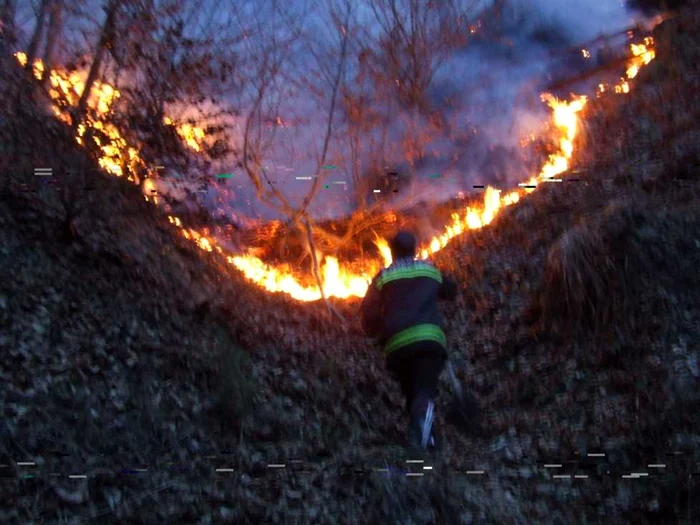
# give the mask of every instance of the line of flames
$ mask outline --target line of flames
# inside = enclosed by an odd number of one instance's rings
[[[586,96],[573,96],[570,101],[562,101],[549,94],[543,94],[542,99],[552,110],[553,125],[559,134],[559,150],[551,154],[537,176],[520,185],[518,189],[505,193],[490,186],[486,188],[482,205],[477,207],[467,207],[462,214],[456,213],[452,215],[452,222],[446,226],[442,234],[433,237],[428,244],[419,250],[419,257],[425,259],[444,248],[453,238],[468,230],[480,229],[491,223],[503,209],[519,201],[523,196],[534,191],[540,182],[560,181],[556,177],[567,171],[574,151],[574,140],[578,133],[580,115],[588,100]],[[238,269],[250,280],[268,291],[286,293],[299,301],[314,301],[321,299],[321,293],[315,284],[304,285],[289,270],[267,264],[254,255],[227,256],[227,261]],[[354,272],[348,268],[342,268],[337,258],[328,255],[321,263],[321,280],[325,296],[343,298],[364,296],[375,273],[380,267],[379,262],[364,272]],[[626,76],[615,88],[615,92],[621,94],[630,92],[628,81],[636,77],[641,67],[650,63],[655,57],[652,38],[647,37],[642,45],[631,44],[632,57],[627,65]],[[385,267],[391,264],[392,259],[387,240],[379,238],[376,243]],[[205,250],[212,251],[211,240],[198,236],[191,229],[188,234]]]
[[[588,100],[586,96],[573,96],[570,101],[559,100],[550,94],[542,94],[542,100],[552,109],[552,122],[559,135],[559,150],[550,156],[538,174],[508,194],[489,186],[485,191],[483,203],[452,215],[452,222],[445,227],[443,233],[432,238],[430,242],[419,249],[419,257],[425,259],[444,248],[453,238],[468,230],[480,229],[491,223],[501,211],[535,190],[541,182],[562,181],[556,177],[567,171],[574,151],[574,141],[579,129],[580,115]],[[321,293],[316,284],[307,279],[307,285],[286,265],[271,266],[252,254],[228,255],[211,237],[184,227],[177,217],[169,216],[169,221],[180,229],[183,235],[197,244],[200,249],[210,252],[215,251],[223,255],[228,263],[240,270],[247,279],[270,292],[283,292],[300,301],[315,301],[321,299]],[[96,82],[90,94],[88,105],[100,120],[89,120],[78,128],[76,140],[81,145],[87,128],[91,127],[100,131],[110,139],[110,143],[102,144],[98,137],[92,137],[103,153],[99,163],[109,174],[123,177],[124,167],[146,169],[135,148],[128,146],[117,128],[107,121],[114,100],[119,97],[119,92],[108,84]],[[337,258],[327,255],[320,263],[320,276],[325,296],[338,298],[363,297],[375,273],[393,262],[386,239],[378,238],[376,244],[383,261],[364,261],[362,270],[358,270],[358,264],[341,266]],[[52,109],[58,118],[70,123],[68,107],[76,106],[84,87],[83,75],[52,70],[49,77],[51,85],[49,93],[55,104]],[[615,88],[615,93],[629,93],[628,81],[637,76],[639,69],[656,58],[652,38],[646,38],[643,44],[630,46],[633,56],[628,64],[626,75]],[[182,124],[176,130],[191,148],[198,152],[204,133],[200,128]],[[33,70],[38,80],[44,77],[44,67],[41,60],[35,60]],[[19,52],[14,55],[24,67],[27,59],[24,53]],[[172,121],[166,117],[165,124],[173,125]]]
[[[91,110],[83,123],[78,126],[76,139],[77,143],[84,146],[85,133],[89,130],[99,133],[89,133],[101,152],[98,161],[101,167],[109,174],[121,177],[126,173],[129,180],[137,182],[132,174],[151,172],[139,156],[138,149],[129,145],[117,127],[110,122],[114,103],[120,96],[120,92],[112,86],[106,83],[95,81],[88,97],[87,106]],[[85,88],[85,74],[77,71],[70,72],[52,69],[47,79],[49,83],[48,93],[53,103],[51,108],[56,117],[70,126],[71,120],[69,108],[76,107]],[[201,151],[201,142],[205,134],[202,129],[186,123],[176,124],[170,118],[164,117],[164,124],[174,126],[178,134],[187,145],[195,151]],[[45,67],[42,59],[35,59],[33,65],[33,75],[40,80],[44,79]],[[18,52],[14,56],[24,68],[27,63],[27,55],[23,52]]]
[[[480,229],[492,222],[502,209],[517,202],[525,195],[534,191],[539,182],[554,178],[568,169],[569,161],[573,153],[573,142],[578,130],[578,113],[582,111],[587,101],[585,96],[577,96],[571,101],[561,101],[547,93],[541,96],[553,111],[553,122],[560,134],[559,152],[551,155],[539,174],[523,184],[517,189],[505,194],[490,186],[485,189],[483,205],[466,208],[462,214],[456,212],[452,216],[452,222],[446,226],[443,233],[432,238],[430,242],[419,250],[419,257],[425,259],[444,248],[450,240],[468,230]],[[260,258],[251,255],[227,256],[227,261],[238,269],[251,281],[271,292],[283,292],[300,301],[315,301],[322,297],[317,285],[311,282],[306,286],[288,269],[265,264]],[[338,298],[363,297],[374,275],[381,267],[381,263],[368,264],[366,271],[358,272],[341,266],[337,258],[327,255],[320,264],[322,285],[325,296]],[[212,240],[190,229],[184,231],[185,236],[192,239],[204,250],[224,252]],[[382,257],[384,266],[390,265],[392,261],[391,253],[386,239],[378,238],[375,243]],[[172,224],[181,225],[176,218],[170,217]]]

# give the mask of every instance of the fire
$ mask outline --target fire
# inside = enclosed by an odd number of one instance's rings
[[[146,168],[139,156],[137,149],[129,146],[116,126],[109,122],[113,104],[120,96],[119,91],[107,84],[96,81],[93,85],[88,98],[88,108],[92,110],[83,123],[78,126],[75,139],[78,144],[85,145],[84,139],[88,134],[101,152],[98,161],[101,167],[110,174],[121,177],[128,170],[130,180],[136,182],[131,174]],[[71,124],[71,118],[68,110],[77,106],[85,87],[83,75],[77,72],[67,72],[52,69],[49,73],[49,95],[53,103],[52,110],[56,116],[66,124]],[[41,79],[45,73],[43,62],[39,59],[35,59],[33,67],[35,76]],[[23,67],[27,64],[27,57],[25,53],[17,52],[14,56]]]
[[[386,239],[381,238],[377,237],[375,244],[379,251],[384,263],[384,267],[388,267],[392,262],[392,257],[390,248]]]
[[[468,207],[462,215],[454,213],[451,221],[442,234],[431,239],[427,246],[419,250],[420,257],[425,259],[445,247],[451,239],[470,229],[479,229],[491,223],[503,208],[519,201],[524,194],[531,192],[534,188],[513,191],[506,194],[492,187],[486,187],[483,204],[479,207]],[[238,269],[249,279],[270,292],[284,292],[301,301],[315,301],[322,297],[316,284],[309,280],[304,285],[286,266],[274,267],[265,263],[258,257],[249,254],[238,256],[228,256],[227,261]],[[586,104],[586,97],[577,97],[572,102],[561,101],[550,95],[544,95],[543,99],[554,111],[554,124],[560,134],[560,152],[551,156],[537,177],[533,177],[527,184],[535,187],[538,182],[555,176],[567,170],[573,151],[573,142],[578,129],[578,115]],[[326,297],[348,298],[364,296],[371,280],[381,266],[375,264],[361,272],[355,272],[341,267],[337,258],[328,256],[320,263],[322,288]],[[211,251],[214,241],[203,237],[193,230],[183,229],[183,235],[199,244],[204,250]],[[386,239],[377,238],[375,242],[383,260],[384,268],[392,263],[391,253]],[[175,224],[176,219],[171,217],[171,222]]]
[[[453,238],[468,230],[480,229],[491,223],[505,207],[516,203],[527,194],[533,192],[541,182],[560,182],[555,177],[567,171],[574,152],[574,141],[579,130],[580,116],[587,103],[587,96],[575,96],[569,101],[562,101],[549,94],[543,94],[542,99],[552,110],[552,124],[559,138],[558,151],[550,155],[538,174],[508,193],[491,187],[486,188],[481,205],[467,207],[462,213],[453,213],[451,221],[440,234],[435,236],[424,246],[419,249],[419,257],[425,259],[444,248]],[[200,249],[225,255],[225,260],[242,272],[245,277],[270,292],[283,292],[300,301],[316,301],[322,297],[316,282],[308,277],[304,280],[295,276],[292,268],[287,265],[274,266],[267,264],[250,252],[244,255],[226,255],[214,238],[184,227],[178,217],[168,216],[169,221],[181,230],[183,236],[197,244]],[[88,129],[98,131],[109,139],[104,145],[96,135],[90,134],[103,153],[98,162],[106,171],[117,176],[122,176],[125,167],[144,167],[136,149],[128,145],[116,128],[107,121],[114,100],[119,97],[119,92],[107,84],[96,83],[90,94],[89,106],[97,117],[93,119],[89,118],[77,130],[76,141],[82,145]],[[373,277],[380,268],[391,264],[392,259],[387,240],[378,237],[375,243],[383,261],[369,261],[341,266],[337,258],[328,256],[319,261],[321,286],[326,297],[348,298],[364,296]],[[55,104],[53,110],[57,117],[70,123],[68,108],[76,105],[84,88],[84,82],[80,74],[51,71],[50,75],[51,87],[49,93]],[[614,90],[620,93],[629,93],[629,80],[633,79],[642,67],[654,60],[653,39],[647,37],[643,44],[631,46],[633,58],[629,62],[625,78]],[[203,130],[189,124],[176,125],[178,133],[193,150],[199,151],[205,134]],[[41,80],[45,73],[42,61],[36,60],[33,69],[34,75]],[[14,54],[21,65],[26,65],[27,57],[23,52]],[[599,94],[606,91],[606,85],[599,84]],[[165,118],[166,125],[175,125],[171,119]]]
[[[653,44],[653,40],[650,36],[644,39],[644,44],[631,44],[631,50],[634,57],[626,72],[627,78],[631,80],[636,77],[641,67],[650,63],[655,57],[655,50],[650,48]]]
[[[36,60],[33,65],[33,73],[35,77],[39,80],[43,79],[44,66],[42,61]],[[15,56],[22,67],[26,66],[28,58],[25,52],[16,52]]]
[[[128,145],[117,127],[109,122],[114,102],[120,97],[119,91],[109,84],[96,81],[92,86],[88,99],[88,107],[91,111],[84,123],[78,126],[76,140],[79,144],[84,145],[84,136],[91,131],[98,131],[98,134],[89,133],[92,137],[92,141],[100,148],[101,154],[98,160],[101,167],[110,174],[122,177],[127,170],[130,180],[137,182],[131,174],[139,172],[148,172],[147,167],[140,158],[138,150]],[[49,95],[53,103],[52,110],[57,118],[69,125],[71,121],[68,109],[77,106],[85,87],[85,73],[54,70],[49,71]],[[187,124],[177,125],[177,132],[194,151],[201,151],[200,144],[205,135],[203,129]],[[45,73],[42,59],[35,59],[33,66],[33,73],[37,79],[42,79]],[[27,55],[18,51],[14,56],[23,67],[27,65]],[[99,134],[105,136],[106,140],[100,138]]]
[[[292,274],[291,269],[285,266],[277,268],[267,264],[257,257],[250,255],[242,256],[228,256],[226,260],[243,273],[245,277],[272,292],[284,292],[298,300],[305,301],[315,301],[321,299],[321,294],[315,282],[308,280],[308,284],[303,284]],[[329,256],[325,258],[321,265],[321,280],[325,296],[338,298],[361,297],[365,295],[371,280],[378,267],[369,272],[354,273],[349,270],[341,268],[337,258]]]
[[[652,37],[646,37],[643,44],[631,44],[630,49],[633,56],[628,64],[626,72],[626,78],[622,78],[620,82],[613,87],[616,94],[628,94],[630,91],[630,86],[628,81],[634,79],[638,74],[642,67],[649,64],[657,56],[653,47],[654,41]],[[600,88],[601,93],[606,91],[601,83]]]
[[[501,190],[490,187],[486,187],[483,203],[479,206],[466,208],[462,214],[456,213],[452,215],[452,222],[446,226],[442,234],[434,236],[427,245],[419,249],[419,258],[425,259],[444,248],[450,240],[467,230],[479,229],[491,223],[504,208],[516,203],[524,196],[534,191],[540,182],[561,181],[555,178],[568,170],[574,151],[574,141],[579,130],[580,116],[588,101],[587,96],[575,96],[569,101],[562,101],[549,94],[543,94],[542,99],[553,111],[552,122],[559,136],[559,150],[550,155],[540,172],[517,189],[504,194]],[[251,256],[228,258],[252,281],[270,291],[282,291],[301,301],[318,300],[322,296],[315,286],[304,287],[289,273],[266,265],[258,258]],[[337,259],[328,256],[323,263],[324,267],[333,267],[333,272],[323,272],[322,284],[326,297],[363,297],[373,275],[372,271],[354,275],[339,268]],[[654,51],[648,47],[654,42],[647,39],[643,47],[632,47],[634,57],[627,71],[629,75],[633,66],[641,67],[654,59]],[[376,244],[386,267],[391,263],[391,254],[385,239],[377,239]],[[623,89],[629,90],[629,85],[625,80]],[[605,86],[599,85],[600,92],[605,91]]]
[[[155,203],[153,204],[158,204],[157,189],[155,184],[151,178],[146,178],[143,183],[142,189],[146,201],[151,201]]]
[[[185,143],[193,150],[197,152],[201,152],[202,146],[202,141],[205,137],[205,133],[203,129],[188,123],[183,123],[176,126],[171,118],[165,117],[164,122],[166,125],[175,126],[178,134]]]
[[[615,86],[615,93],[620,94],[625,94],[629,93],[630,89],[629,83],[625,80],[623,79],[621,83]]]

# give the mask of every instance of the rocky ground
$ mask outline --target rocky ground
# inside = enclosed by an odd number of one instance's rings
[[[59,170],[90,163],[24,90],[11,91],[18,74],[5,62],[5,96],[0,106],[0,134],[13,153],[3,152],[0,222],[0,410],[0,476],[0,520],[4,523],[118,522],[123,523],[607,523],[698,522],[699,518],[699,406],[700,212],[698,202],[700,16],[693,9],[656,29],[657,59],[641,72],[631,95],[590,102],[576,160],[582,183],[548,185],[506,211],[487,229],[466,235],[435,256],[437,264],[460,279],[461,297],[445,309],[448,336],[459,375],[483,403],[483,436],[468,436],[440,420],[445,446],[440,455],[426,460],[423,477],[404,475],[421,471],[400,448],[404,426],[401,395],[384,370],[381,356],[359,332],[356,301],[335,303],[351,324],[346,328],[328,318],[322,305],[304,304],[251,287],[215,253],[204,253],[189,242],[126,181],[93,174],[94,189],[67,194],[29,178],[32,166],[55,165],[56,180],[70,182]],[[443,416],[451,398],[446,382],[437,403]],[[635,472],[649,473],[637,479],[622,476]]]

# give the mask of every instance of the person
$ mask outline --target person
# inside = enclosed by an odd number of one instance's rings
[[[413,449],[426,450],[434,449],[437,445],[433,428],[435,400],[437,394],[438,380],[447,360],[446,338],[441,326],[441,316],[438,306],[438,299],[454,300],[457,294],[457,284],[429,262],[416,260],[416,237],[408,231],[399,231],[389,244],[393,261],[391,265],[378,273],[371,283],[361,305],[362,328],[368,336],[378,338],[385,354],[387,367],[401,386],[410,420],[408,430],[408,443]]]

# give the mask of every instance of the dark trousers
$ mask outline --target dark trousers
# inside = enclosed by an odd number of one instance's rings
[[[438,343],[431,341],[414,343],[390,353],[387,359],[387,366],[389,370],[400,384],[403,393],[406,400],[406,408],[409,413],[414,409],[430,400],[434,400],[437,395],[439,376],[444,367],[447,355],[445,349]]]

